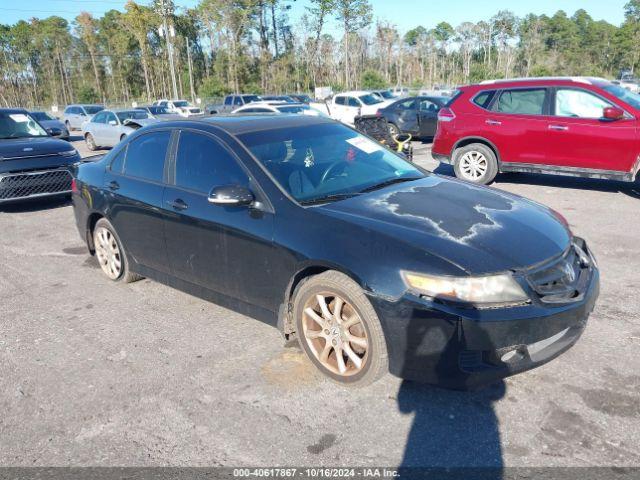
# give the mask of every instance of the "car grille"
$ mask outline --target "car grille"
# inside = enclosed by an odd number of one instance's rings
[[[65,169],[53,170],[4,174],[0,175],[0,201],[19,199],[69,192],[71,191],[71,175],[69,171]]]
[[[533,289],[539,296],[540,300],[546,303],[565,303],[579,301],[582,297],[587,287],[593,265],[592,260],[582,247],[577,244],[573,244],[563,257],[549,265],[544,266],[530,273],[526,278]]]

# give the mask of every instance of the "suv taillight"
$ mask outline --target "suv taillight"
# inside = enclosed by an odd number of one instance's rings
[[[449,108],[443,108],[439,111],[438,116],[438,121],[441,122],[448,122],[453,121],[456,117],[453,111]]]

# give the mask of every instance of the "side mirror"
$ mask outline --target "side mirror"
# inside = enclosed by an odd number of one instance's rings
[[[118,123],[114,120],[110,120],[108,123],[110,124],[108,125],[116,126],[117,124]]]
[[[603,111],[603,118],[609,120],[619,120],[623,118],[624,118],[624,112],[622,109],[615,107],[606,107]]]
[[[255,198],[253,194],[248,188],[238,185],[227,185],[223,186],[214,187],[209,195],[208,200],[210,203],[218,205],[237,206],[246,206],[251,204],[254,202]]]
[[[60,128],[56,127],[49,127],[51,128],[47,128],[46,130],[49,135],[54,137],[58,137],[62,135],[62,131]]]
[[[84,117],[85,115],[86,117],[86,113],[82,112],[80,112],[79,115]]]

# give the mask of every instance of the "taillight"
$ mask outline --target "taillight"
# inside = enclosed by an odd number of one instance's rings
[[[71,189],[72,193],[78,193],[78,190],[76,180],[75,178],[72,178],[71,183]]]
[[[453,111],[449,108],[443,108],[439,111],[438,116],[438,121],[441,122],[448,122],[453,121],[456,117]]]
[[[379,118],[382,117],[382,113],[381,110],[377,110],[375,116]]]

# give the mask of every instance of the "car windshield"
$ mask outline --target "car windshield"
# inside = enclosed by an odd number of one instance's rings
[[[44,137],[48,136],[47,132],[28,114],[19,112],[15,113],[0,112],[0,139],[39,137]]]
[[[84,110],[85,110],[87,114],[93,115],[105,109],[101,106],[84,106]]]
[[[188,101],[174,101],[173,103],[175,107],[179,107],[179,108],[191,106],[190,105]]]
[[[284,190],[302,204],[324,203],[360,194],[389,184],[425,177],[423,172],[376,142],[343,125],[329,123],[320,125],[257,131],[240,135],[239,138],[272,175]]]
[[[33,118],[38,121],[43,121],[54,120],[54,118],[53,118],[45,112],[31,112],[30,115]]]
[[[636,109],[640,109],[640,95],[632,92],[618,85],[613,84],[609,84],[602,87],[605,91],[613,95],[622,101],[630,105]]]
[[[167,107],[161,106],[152,106],[154,107],[150,107],[149,110],[152,114],[165,114],[169,113]]]
[[[144,111],[138,110],[131,111],[117,112],[116,114],[121,123],[128,119],[148,119],[149,117],[148,113]]]
[[[295,105],[297,106],[280,106],[276,107],[278,111],[279,111],[283,113],[301,113],[305,110],[309,110],[311,108],[307,106]]]
[[[382,98],[387,99],[391,99],[395,98],[392,93],[393,92],[387,91],[380,91],[378,92],[377,92]]]
[[[377,104],[382,103],[382,100],[378,97],[372,94],[367,94],[359,97],[360,100],[366,105],[373,105]]]

